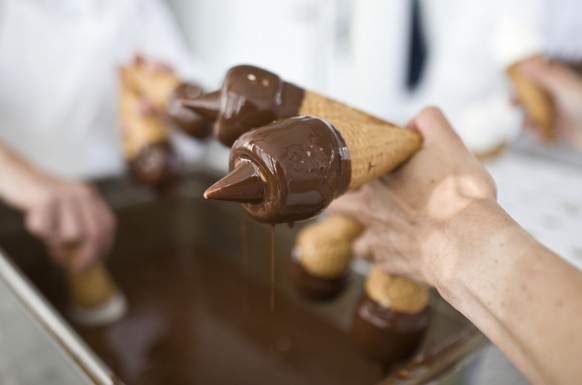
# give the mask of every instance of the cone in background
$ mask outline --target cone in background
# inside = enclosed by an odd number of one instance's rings
[[[144,112],[144,106],[135,87],[134,76],[131,68],[124,67],[119,70],[120,87],[119,104],[120,121],[122,126],[122,138],[124,155],[128,164],[130,172],[134,178],[141,183],[148,185],[154,185],[162,190],[173,184],[177,178],[180,167],[180,162],[169,141],[168,132],[154,111]]]
[[[231,173],[208,189],[205,198],[229,200],[244,203],[244,207],[257,221],[271,223],[293,222],[310,218],[318,214],[336,198],[350,189],[354,189],[391,171],[407,160],[421,147],[422,139],[419,134],[370,117],[363,120],[355,120],[358,113],[345,111],[346,119],[337,114],[335,123],[314,117],[304,116],[284,119],[243,134],[232,147],[230,157],[230,172],[240,178],[240,173],[235,168],[239,166],[242,159],[252,162],[260,172],[266,187],[266,195],[261,203],[249,203],[244,199],[231,199],[232,194],[223,197],[218,192],[221,186],[231,184]]]
[[[355,344],[364,354],[377,361],[388,364],[408,358],[415,352],[421,343],[429,325],[430,318],[428,289],[406,279],[391,276],[381,271],[379,267],[375,265],[371,270],[366,281],[365,292],[357,308],[352,328],[352,338]]]
[[[538,85],[534,83],[521,72],[519,67],[524,61],[521,61],[512,65],[507,69],[507,73],[514,87],[516,96],[519,102],[522,106],[526,114],[531,120],[535,126],[541,130],[540,134],[542,139],[547,142],[553,142],[555,139],[555,133],[553,127],[555,115],[554,106],[549,94]],[[537,56],[526,60],[544,60],[542,57]]]
[[[302,229],[297,237],[293,253],[293,259],[291,269],[291,279],[294,285],[304,297],[314,300],[329,300],[334,298],[342,292],[349,280],[349,275],[352,258],[352,242],[363,232],[363,227],[356,221],[341,215],[332,215]]]
[[[68,253],[66,260],[66,272],[71,304],[70,310],[72,318],[81,324],[89,326],[100,326],[112,323],[120,319],[125,315],[127,308],[127,304],[125,298],[102,263],[98,262],[93,265],[85,271],[81,272],[74,271],[73,263],[76,252],[76,247],[70,247]]]

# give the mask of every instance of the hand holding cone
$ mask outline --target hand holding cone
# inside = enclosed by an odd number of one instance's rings
[[[140,91],[136,87],[132,68],[122,67],[119,71],[120,85],[119,108],[120,121],[122,128],[123,151],[132,176],[141,183],[155,186],[162,189],[173,184],[179,172],[180,163],[169,141],[169,135],[165,127],[154,110],[142,100]]]
[[[521,72],[519,67],[524,61],[521,61],[510,66],[507,70],[507,74],[511,81],[514,87],[517,100],[522,106],[526,114],[535,126],[541,130],[541,138],[547,142],[553,142],[555,139],[555,133],[553,129],[555,114],[553,103],[548,93],[538,85],[534,83]],[[525,61],[545,60],[542,57],[536,56]]]

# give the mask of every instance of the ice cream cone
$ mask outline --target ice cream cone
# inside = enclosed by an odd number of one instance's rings
[[[169,133],[152,106],[148,106],[136,86],[135,77],[131,68],[124,67],[119,70],[120,87],[119,102],[119,114],[122,131],[122,148],[132,176],[141,183],[155,186],[160,189],[164,189],[172,185],[179,173],[180,163],[169,140]]]
[[[182,82],[175,74],[174,72],[168,69],[167,70],[155,71],[149,70],[142,64],[129,67],[136,88],[140,94],[148,98],[149,101],[160,111],[166,110],[170,97]]]
[[[244,134],[236,141],[231,150],[231,173],[205,191],[205,198],[227,200],[246,203],[244,207],[258,221],[273,223],[290,222],[307,219],[319,213],[332,201],[350,189],[354,189],[393,170],[413,155],[421,147],[422,139],[417,132],[400,128],[371,117],[361,121],[340,119],[342,115],[338,114],[334,122],[307,116],[284,119]],[[241,176],[241,167],[246,166],[249,161],[253,167],[247,167],[247,177]],[[241,194],[242,189],[258,192],[255,194]],[[253,189],[249,188],[251,181],[256,185]],[[347,112],[352,118],[357,112]]]
[[[392,276],[383,272],[378,265],[374,265],[368,275],[365,286],[365,291],[368,297],[383,307],[391,310],[395,312],[413,314],[417,313],[427,307],[429,302],[429,293],[427,288],[413,281],[403,278]]]
[[[539,86],[533,82],[520,71],[519,66],[525,61],[521,61],[512,65],[507,69],[507,73],[514,87],[517,100],[522,106],[526,114],[531,120],[533,124],[541,130],[540,134],[542,139],[548,142],[552,142],[555,138],[555,133],[553,129],[554,117],[555,113],[553,103],[548,93]],[[537,56],[526,60],[543,60],[543,58]]]
[[[158,118],[154,113],[144,113],[139,91],[137,91],[132,68],[124,67],[119,70],[120,85],[119,108],[120,120],[123,126],[123,148],[126,159],[132,159],[138,154],[140,149],[151,144],[168,140],[168,134],[166,129]]]
[[[301,230],[296,239],[294,253],[298,261],[306,271],[314,277],[326,279],[341,277],[348,272],[352,259],[352,242],[363,232],[363,227],[356,221],[342,215],[332,215],[308,226]]]
[[[126,306],[125,299],[114,282],[111,276],[102,263],[98,261],[86,270],[81,272],[76,271],[73,266],[77,249],[74,245],[68,248],[65,266],[71,304],[71,313],[74,319],[81,323],[94,326],[110,323],[115,321],[123,316],[126,310]]]

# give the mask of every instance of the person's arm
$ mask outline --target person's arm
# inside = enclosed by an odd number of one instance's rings
[[[556,112],[553,128],[556,130],[557,135],[567,141],[575,147],[582,150],[582,76],[566,66],[556,62],[540,61],[528,61],[521,64],[519,68],[530,80],[544,89],[550,96],[553,102]],[[528,120],[526,120],[526,127],[536,131],[540,130]]]
[[[81,244],[74,265],[79,269],[85,269],[96,259],[105,256],[112,244],[115,225],[115,220],[110,210],[93,188],[84,183],[67,181],[50,176],[31,165],[0,142],[0,199],[7,204],[24,212],[27,229],[45,242],[53,258],[58,262],[62,262],[66,245],[73,243]]]
[[[582,273],[542,246],[508,216],[497,203],[495,185],[484,168],[464,146],[439,110],[431,108],[424,111],[410,123],[410,128],[419,130],[425,138],[424,148],[398,171],[341,198],[331,206],[333,210],[354,217],[367,227],[354,246],[355,255],[371,255],[385,271],[425,282],[437,288],[441,295],[482,330],[534,384],[571,384],[582,378],[582,367],[576,358],[582,356],[582,338],[578,338],[582,313]]]

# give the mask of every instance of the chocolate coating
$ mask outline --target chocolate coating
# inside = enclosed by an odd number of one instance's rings
[[[410,314],[395,312],[376,303],[365,294],[360,301],[352,327],[352,338],[356,346],[367,356],[375,360],[388,364],[407,358],[413,354],[420,344],[428,328],[430,319],[430,312],[428,307],[415,314]]]
[[[262,179],[266,182],[265,199],[259,203],[244,203],[243,207],[257,221],[275,224],[303,220],[313,217],[324,209],[338,196],[344,193],[349,185],[351,176],[351,165],[346,144],[337,130],[323,119],[304,116],[284,119],[243,134],[233,145],[230,156],[230,172],[244,159],[251,161],[258,169]],[[211,189],[223,183],[228,177],[216,183]],[[220,195],[212,198],[221,199]]]
[[[192,99],[201,96],[203,92],[202,88],[194,84],[188,83],[181,83],[171,95],[169,99],[166,113],[171,122],[177,127],[190,136],[199,139],[203,139],[209,136],[212,132],[213,120],[193,110],[186,107],[182,104],[182,100]]]
[[[263,69],[248,65],[242,65],[231,68],[227,73],[220,92],[220,103],[209,103],[201,98],[195,98],[188,100],[184,100],[184,105],[203,114],[217,114],[216,122],[214,126],[214,133],[218,140],[227,146],[231,146],[240,135],[255,128],[263,126],[279,119],[298,115],[304,95],[304,90],[290,83],[284,82],[279,76]]]
[[[146,146],[140,149],[136,156],[132,159],[128,161],[129,170],[133,178],[142,184],[153,185],[159,188],[163,189],[172,185],[177,179],[180,169],[180,161],[171,144],[167,141],[161,141]]]
[[[348,285],[350,276],[349,272],[337,278],[328,279],[316,277],[308,273],[297,259],[293,257],[289,271],[291,282],[301,295],[303,297],[309,300],[318,301],[328,301],[337,297]]]

